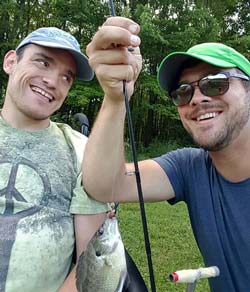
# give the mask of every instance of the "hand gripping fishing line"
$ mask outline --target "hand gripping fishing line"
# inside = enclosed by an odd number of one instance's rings
[[[128,95],[127,93],[127,89],[126,82],[127,81],[123,80],[123,91],[125,102],[126,111],[128,124],[130,142],[131,144],[132,152],[134,167],[135,171],[134,172],[136,178],[137,188],[140,206],[141,216],[142,223],[143,227],[145,246],[147,257],[149,273],[151,286],[151,291],[154,292],[156,291],[154,275],[151,254],[151,250],[149,238],[148,231],[146,216],[143,196],[141,184],[140,174],[138,164],[137,154],[135,144],[134,134],[132,121],[130,108]],[[113,0],[109,0],[110,8],[112,17],[113,16],[115,16],[115,12]],[[132,52],[134,48],[128,48],[128,50]]]

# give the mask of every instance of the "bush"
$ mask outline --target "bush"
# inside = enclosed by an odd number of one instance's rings
[[[184,147],[181,145],[176,141],[169,141],[165,142],[155,139],[148,147],[144,147],[140,145],[137,150],[138,160],[142,160],[157,157],[170,151],[179,148]],[[131,146],[129,143],[125,143],[125,147],[126,157],[127,161],[132,161],[132,153]]]

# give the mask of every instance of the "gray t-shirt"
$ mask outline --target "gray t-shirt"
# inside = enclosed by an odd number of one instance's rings
[[[108,210],[108,206],[90,199],[83,190],[81,183],[81,164],[86,138],[66,125],[51,122],[49,128],[36,132],[30,132],[12,128],[0,118],[0,259],[0,292],[13,292],[19,291],[32,292],[55,292],[62,284],[70,268],[75,239],[72,214],[87,214],[104,212]]]

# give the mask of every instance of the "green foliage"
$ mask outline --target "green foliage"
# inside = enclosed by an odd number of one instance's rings
[[[76,82],[69,93],[68,98],[65,104],[72,109],[74,109],[77,111],[86,111],[89,103],[92,99],[96,102],[100,102],[102,99],[103,93],[100,88],[100,86],[96,83],[92,82],[94,83],[89,82],[87,83],[80,82]]]
[[[162,141],[155,139],[155,140],[146,147],[145,147],[141,144],[139,144],[137,148],[137,152],[138,160],[140,160],[151,159],[162,155],[168,152],[184,146],[190,146],[194,146],[192,142],[187,140],[185,144],[186,145],[183,145],[183,139],[170,140]],[[130,162],[131,161],[133,161],[132,156],[132,149],[131,145],[129,141],[128,140],[125,144],[125,150],[126,160]]]
[[[144,70],[152,74],[155,74],[158,61],[159,50],[164,52],[164,48],[169,45],[169,41],[163,38],[159,29],[159,19],[153,8],[139,4],[137,7],[136,14],[137,17],[141,26],[141,31],[140,36],[143,41],[141,46],[142,54],[144,58]],[[153,53],[157,52],[158,54]]]
[[[182,145],[192,143],[183,129],[180,122],[176,108],[167,96],[165,92],[160,89],[156,79],[157,69],[162,59],[169,53],[176,50],[180,51],[188,49],[192,45],[203,42],[212,41],[223,42],[234,47],[250,58],[250,26],[249,1],[237,0],[220,0],[216,1],[208,0],[145,0],[141,1],[133,0],[120,0],[114,2],[117,15],[130,17],[141,24],[141,49],[143,57],[143,69],[136,86],[135,94],[131,101],[131,106],[137,144],[147,148],[156,139],[160,141],[169,140],[173,141],[177,140]],[[31,31],[42,26],[56,26],[72,33],[78,40],[84,52],[89,42],[98,28],[110,14],[109,4],[107,0],[70,0],[66,1],[60,0],[1,0],[0,5],[0,52],[2,60],[7,51],[16,47],[19,42]],[[102,91],[95,78],[92,82],[77,82],[72,88],[66,101],[60,110],[54,115],[53,119],[74,124],[74,113],[83,111],[88,117],[92,126],[102,100]],[[7,75],[1,69],[0,74],[0,103],[2,105],[7,81]]]
[[[191,138],[187,135],[180,122],[176,108],[167,96],[160,88],[156,80],[157,69],[163,57],[173,51],[182,51],[197,43],[212,41],[222,42],[234,47],[250,59],[250,2],[243,0],[145,0],[141,1],[133,0],[120,0],[115,2],[116,14],[130,17],[141,24],[141,49],[143,57],[143,70],[136,85],[135,93],[131,101],[132,114],[139,158],[144,159],[157,156],[175,148],[192,145]],[[0,0],[0,53],[2,61],[7,51],[16,47],[19,42],[31,31],[42,26],[55,26],[70,32],[78,39],[83,51],[98,28],[110,14],[108,1],[92,0]],[[172,207],[164,203],[146,205],[146,209],[148,216],[150,236],[152,240],[152,251],[157,287],[157,291],[185,291],[184,285],[174,285],[167,280],[170,272],[180,269],[200,267],[203,263],[193,238],[186,209],[182,204]],[[96,79],[90,82],[76,82],[72,88],[66,101],[58,112],[53,116],[53,120],[68,123],[77,129],[80,128],[73,117],[75,113],[82,112],[87,115],[92,125],[100,106],[103,93]],[[146,258],[142,251],[144,247],[140,218],[139,208],[137,204],[129,204],[120,207],[120,223],[126,247],[136,262],[148,284],[149,284]],[[0,74],[0,105],[3,101],[7,82],[7,75],[1,69]],[[196,292],[208,291],[207,283],[204,279],[197,286]],[[126,145],[128,161],[132,159],[129,140]]]

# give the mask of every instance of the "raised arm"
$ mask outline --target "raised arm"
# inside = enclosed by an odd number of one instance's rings
[[[123,140],[124,132],[124,124],[126,112],[123,93],[123,80],[126,80],[129,98],[133,93],[135,82],[141,69],[142,59],[139,48],[140,42],[138,35],[140,29],[139,25],[129,19],[118,17],[112,17],[107,20],[94,36],[92,42],[88,45],[87,50],[90,64],[94,71],[104,92],[104,100],[94,126],[92,130],[86,147],[83,165],[83,180],[86,191],[97,200],[106,201],[138,201],[135,175],[127,175],[133,171],[133,165],[124,163],[124,144]],[[139,163],[140,167],[144,199],[147,201],[154,201],[167,199],[173,196],[173,190],[165,174],[159,165],[150,159]],[[133,51],[127,49],[133,47]]]

